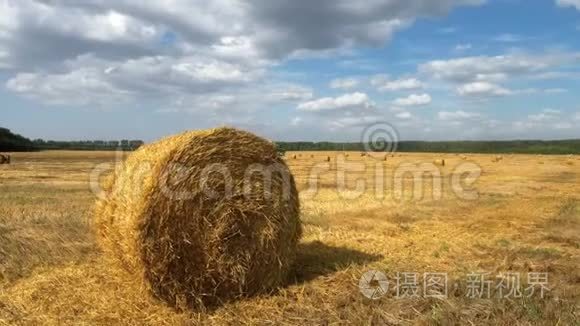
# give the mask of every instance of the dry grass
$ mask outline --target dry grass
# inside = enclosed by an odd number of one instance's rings
[[[392,199],[393,184],[384,183],[385,199],[377,199],[374,187],[369,186],[363,196],[348,200],[336,191],[335,153],[317,153],[314,160],[307,158],[310,153],[289,153],[289,157],[300,154],[303,159],[287,161],[295,176],[301,193],[304,234],[290,280],[277,292],[229,303],[213,311],[193,313],[178,313],[146,295],[140,285],[105,259],[95,244],[91,231],[90,209],[94,200],[87,184],[89,172],[95,164],[113,161],[112,153],[46,152],[13,155],[13,165],[0,167],[0,324],[33,325],[92,324],[165,325],[195,324],[212,325],[234,324],[239,325],[340,325],[344,324],[381,325],[578,325],[580,318],[578,307],[580,300],[580,194],[580,167],[566,164],[567,158],[559,156],[540,157],[517,155],[494,165],[490,155],[470,155],[469,162],[481,163],[482,175],[476,185],[480,195],[477,200],[464,201],[451,194],[448,184],[450,173],[457,164],[465,163],[460,156],[446,157],[447,167],[441,171],[445,192],[439,201],[426,196],[420,200]],[[361,275],[371,269],[381,270],[391,278],[398,272],[446,272],[451,280],[464,280],[467,273],[484,270],[491,273],[536,271],[549,273],[551,290],[544,299],[468,299],[459,291],[452,291],[447,299],[397,299],[391,294],[377,301],[362,298],[357,286]],[[390,169],[404,163],[430,163],[442,155],[406,154],[383,161],[352,154],[350,160],[367,163],[368,171],[351,173],[347,177],[349,189],[353,189],[357,179],[371,179],[377,162]],[[305,193],[311,165],[323,163],[326,156],[332,157],[331,171],[320,174],[320,189],[314,197]]]

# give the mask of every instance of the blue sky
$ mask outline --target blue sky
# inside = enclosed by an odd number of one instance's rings
[[[144,4],[137,0],[37,1],[0,0],[0,125],[32,138],[59,139],[143,139],[148,141],[184,130],[232,125],[278,140],[312,140],[357,141],[366,127],[383,121],[395,126],[403,140],[508,139],[545,139],[580,138],[580,0],[372,0],[356,2],[344,0],[297,1],[195,0],[164,0]]]

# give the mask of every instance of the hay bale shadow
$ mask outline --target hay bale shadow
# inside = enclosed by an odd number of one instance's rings
[[[297,251],[297,255],[292,274],[289,279],[289,285],[293,285],[300,284],[311,281],[319,277],[328,275],[355,265],[362,265],[377,261],[383,257],[380,255],[374,255],[343,247],[337,247],[329,246],[319,241],[315,241],[308,243],[302,243],[298,245]]]

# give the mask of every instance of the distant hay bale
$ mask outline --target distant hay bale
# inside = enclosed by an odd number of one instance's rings
[[[445,166],[446,164],[445,160],[443,159],[436,159],[438,160],[434,160],[433,163],[438,166]]]
[[[469,158],[465,155],[461,155],[460,158],[465,161],[466,160]]]
[[[310,158],[314,158],[314,155],[310,155]]]
[[[331,157],[329,156],[327,156],[326,160],[327,162],[331,162]]]
[[[503,156],[499,155],[497,156],[495,156],[492,160],[492,162],[496,163],[501,161],[503,160]]]
[[[569,159],[566,163],[566,164],[571,166],[574,165],[574,161],[570,160]]]
[[[0,154],[0,164],[9,164],[11,163],[11,159],[10,155],[6,154]]]
[[[359,155],[362,157],[366,157],[367,155],[367,153],[364,153],[364,152]]]
[[[293,159],[297,159],[297,155],[293,155]]]
[[[545,164],[543,161],[539,161],[538,164],[543,165]]]
[[[142,147],[132,154],[110,179],[106,188],[107,196],[96,203],[95,218],[99,242],[103,250],[139,280],[158,298],[177,308],[197,308],[213,306],[242,297],[269,291],[284,283],[294,260],[296,247],[302,232],[299,216],[299,201],[294,179],[283,160],[278,157],[273,144],[250,133],[229,128],[188,132],[161,140],[153,144]]]

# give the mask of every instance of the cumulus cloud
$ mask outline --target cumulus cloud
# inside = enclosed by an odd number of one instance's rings
[[[527,116],[529,121],[538,122],[553,121],[560,118],[561,112],[560,110],[548,109],[544,109],[543,111],[537,114],[532,114]]]
[[[574,7],[579,10],[580,10],[580,0],[556,0],[556,2],[559,6],[564,7]]]
[[[509,33],[503,33],[505,34],[501,34],[493,38],[494,41],[506,43],[515,43],[523,41],[525,39],[523,36]]]
[[[458,110],[456,111],[442,111],[438,112],[438,119],[444,121],[452,121],[469,120],[478,119],[482,117],[481,114],[472,112],[467,112],[462,110]]]
[[[271,67],[295,56],[333,53],[358,46],[373,46],[386,44],[395,32],[410,25],[419,17],[444,15],[456,6],[481,5],[485,0],[418,0],[402,1],[380,0],[357,2],[342,0],[335,1],[237,0],[179,0],[148,2],[133,0],[77,0],[31,1],[0,0],[0,69],[8,69],[7,90],[50,104],[86,105],[131,100],[138,102],[153,96],[172,105],[178,97],[183,102],[201,95],[209,99],[222,99],[226,96],[241,96],[255,89],[262,89]],[[312,92],[304,89],[288,89],[275,93],[269,93],[260,101],[307,101],[312,98]],[[351,80],[333,83],[333,87],[349,90],[356,84]]]
[[[460,5],[480,5],[485,1],[479,0],[440,0],[436,1],[422,0],[399,1],[379,0],[373,1],[355,2],[347,0],[329,1],[304,1],[268,0],[270,1],[253,1],[249,7],[249,18],[262,28],[253,28],[260,32],[256,37],[258,43],[267,48],[269,52],[275,55],[285,54],[298,49],[307,49],[316,50],[332,48],[338,48],[355,44],[364,45],[377,45],[382,44],[391,37],[394,32],[410,24],[416,17],[441,15],[449,11],[452,7]]]
[[[498,85],[486,82],[474,82],[459,86],[457,89],[457,94],[464,96],[484,97],[497,96],[502,96],[511,95],[513,92]]]
[[[561,110],[551,109],[545,109],[540,112],[533,114],[529,114],[525,119],[513,122],[512,126],[516,131],[527,132],[534,132],[541,131],[545,132],[549,130],[561,131],[574,129],[577,125],[577,121],[580,121],[579,116],[576,116],[577,119],[566,117]]]
[[[512,77],[525,76],[529,76],[535,73],[540,73],[544,72],[548,69],[563,66],[567,64],[580,62],[580,53],[565,53],[561,54],[531,55],[480,56],[474,57],[468,57],[446,60],[437,60],[428,62],[419,66],[420,72],[438,79],[456,83],[466,83],[478,81],[496,81]]]
[[[291,85],[283,88],[273,90],[267,95],[271,100],[275,102],[280,101],[285,101],[296,102],[309,100],[313,97],[313,93],[312,89],[306,87],[300,86]]]
[[[454,50],[458,52],[461,52],[469,50],[473,48],[472,44],[468,43],[464,44],[459,44],[455,46]]]
[[[26,73],[19,74],[14,78],[8,81],[6,85],[7,89],[19,94],[41,101],[50,105],[63,105],[67,106],[90,105],[97,105],[101,106],[109,104],[113,102],[122,102],[127,101],[130,97],[130,92],[116,88],[113,84],[102,78],[101,72],[90,69],[80,69],[69,73],[57,75],[50,75]]]
[[[376,87],[376,89],[383,92],[391,91],[395,91],[414,90],[421,89],[425,86],[421,81],[415,78],[402,78],[394,80],[390,80],[387,76],[376,76],[371,80],[371,84]]]
[[[281,59],[299,51],[322,51],[357,45],[379,45],[387,41],[395,31],[409,25],[418,17],[443,15],[457,5],[480,5],[484,0],[426,0],[398,1],[380,0],[354,4],[348,0],[311,2],[302,0],[298,1],[273,0],[267,1],[229,0],[204,1],[200,0],[179,0],[142,3],[135,0],[89,0],[81,2],[68,0],[46,1],[15,1],[9,0],[0,2],[0,27],[4,44],[12,60],[24,66],[75,57],[89,52],[108,57],[132,57],[160,52],[159,45],[191,53],[210,50],[216,55],[232,55],[239,52],[256,56]],[[35,44],[36,51],[26,51],[31,43]]]
[[[319,112],[341,110],[363,110],[371,108],[374,106],[367,94],[358,92],[354,93],[346,94],[336,97],[328,97],[302,103],[298,105],[298,110],[312,112]]]
[[[359,84],[359,80],[358,80],[354,78],[338,78],[340,79],[335,79],[331,81],[330,86],[330,88],[337,89],[342,89],[346,90],[356,88]]]
[[[122,94],[126,96],[141,94],[145,96],[171,96],[176,94],[209,93],[223,90],[224,88],[243,85],[257,80],[264,71],[260,69],[216,60],[203,57],[145,57],[137,59],[118,62],[102,60],[88,55],[66,63],[69,72],[59,73],[19,73],[7,82],[6,87],[10,90],[19,94],[55,104],[66,104],[66,101],[79,96],[86,105],[94,101],[112,101],[116,99],[115,94]],[[79,103],[69,103],[74,106]],[[60,101],[55,100],[60,97]]]
[[[429,104],[432,102],[432,97],[428,94],[412,94],[407,97],[395,99],[392,103],[393,105],[398,106],[421,106]]]
[[[413,116],[410,112],[406,111],[402,111],[395,114],[395,116],[396,118],[404,120],[412,119],[413,117]]]

